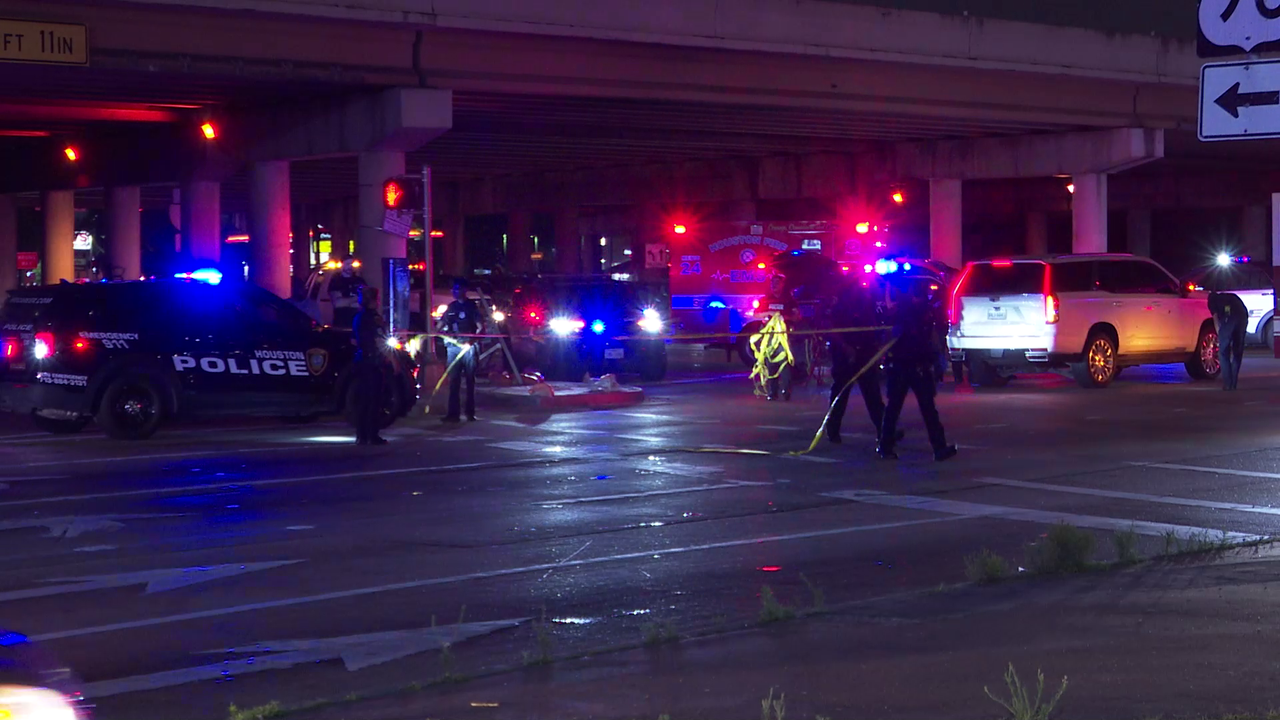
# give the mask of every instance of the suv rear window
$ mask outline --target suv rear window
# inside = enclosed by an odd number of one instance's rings
[[[961,294],[968,296],[996,296],[1030,294],[1041,294],[1044,290],[1044,279],[1046,264],[1039,262],[1016,262],[1008,265],[987,263],[974,264],[965,278]]]

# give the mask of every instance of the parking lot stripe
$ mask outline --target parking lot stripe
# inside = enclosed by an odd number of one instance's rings
[[[1273,473],[1258,471],[1250,471],[1229,469],[1168,463],[1128,463],[1136,466],[1209,473],[1247,477],[1274,479],[1280,479],[1280,473]]]
[[[1153,503],[1254,513],[1274,515],[1280,515],[1280,508],[1245,504],[1156,495],[1052,484],[984,477],[979,482],[1004,486],[1054,492],[1140,501]]]
[[[552,507],[562,505],[590,503],[658,496],[682,494],[725,489],[734,489],[746,487],[772,485],[768,483],[742,481],[729,481],[721,484],[696,486],[685,488],[678,488],[588,497],[536,502],[535,506]]]
[[[963,516],[955,516],[836,528],[779,535],[770,535],[679,547],[648,550],[560,562],[556,562],[443,577],[431,578],[240,605],[84,628],[38,634],[28,638],[33,642],[44,642],[230,615],[255,611],[298,606],[312,603],[361,597],[388,592],[495,578],[623,561],[645,559],[763,544],[886,530],[964,520]]]
[[[1065,523],[1079,527],[1113,531],[1131,530],[1142,535],[1161,536],[1171,533],[1182,539],[1195,539],[1208,535],[1228,541],[1245,542],[1266,539],[1259,535],[1192,526],[1109,517],[1095,516],[973,503],[928,497],[895,495],[865,490],[852,490],[824,494],[828,496],[864,503],[970,517],[994,518],[1043,524]]]

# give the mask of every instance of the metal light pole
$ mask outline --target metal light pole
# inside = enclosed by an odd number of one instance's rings
[[[424,267],[425,279],[421,312],[425,322],[427,334],[430,339],[433,330],[432,323],[434,280],[434,266],[432,230],[431,169],[425,162],[422,168],[423,210]]]

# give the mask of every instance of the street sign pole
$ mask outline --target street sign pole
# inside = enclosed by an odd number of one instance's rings
[[[428,337],[427,347],[433,350],[432,339],[432,322],[434,279],[434,266],[432,228],[431,182],[432,178],[430,166],[424,163],[422,171],[423,211],[424,268],[425,277],[421,313],[425,324]]]

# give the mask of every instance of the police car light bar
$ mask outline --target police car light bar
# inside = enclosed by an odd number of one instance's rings
[[[215,268],[204,268],[185,273],[177,273],[174,277],[178,279],[194,280],[212,285],[216,285],[220,284],[223,278],[223,274]]]

